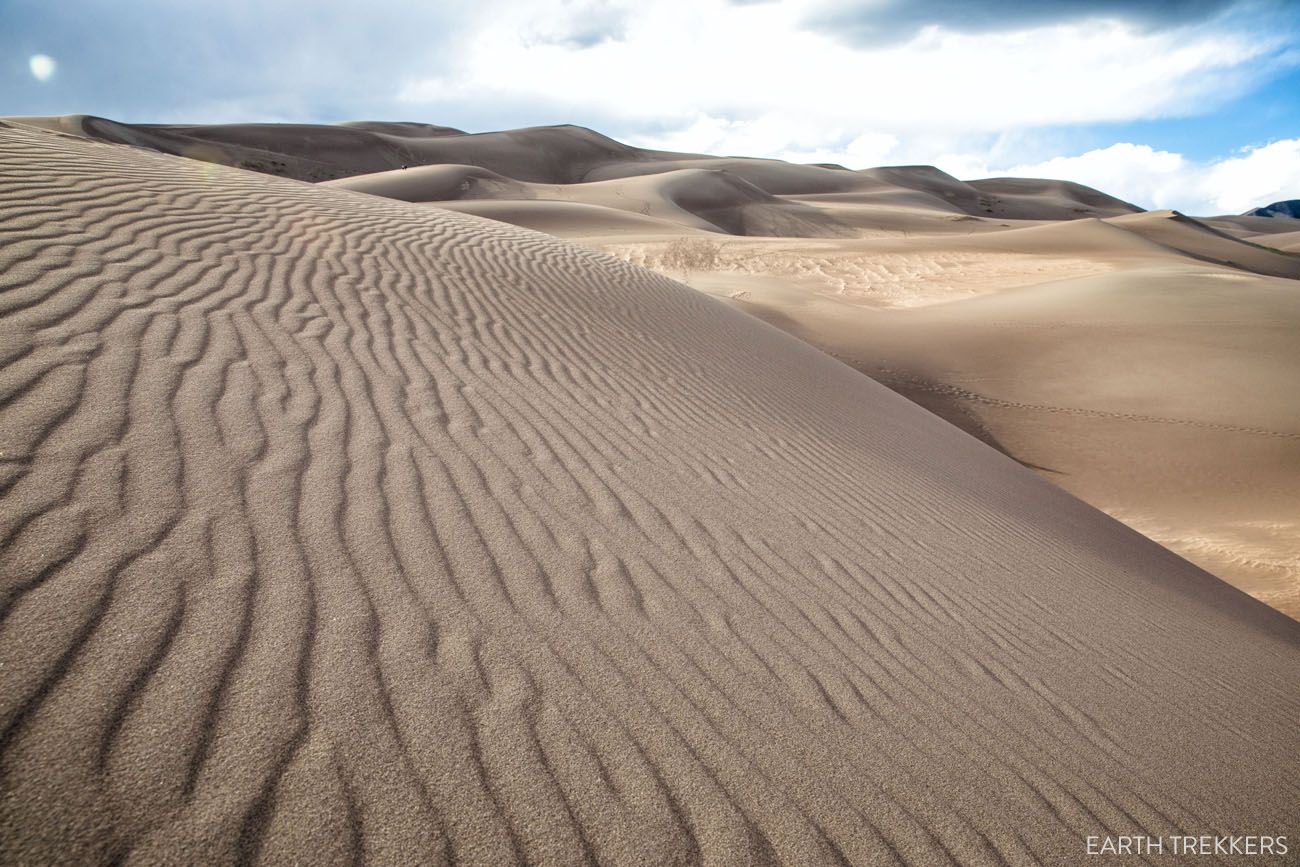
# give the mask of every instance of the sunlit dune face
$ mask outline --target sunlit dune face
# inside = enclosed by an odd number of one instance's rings
[[[44,82],[52,78],[56,70],[56,63],[53,58],[43,54],[35,54],[29,58],[29,68],[33,77],[39,81]]]

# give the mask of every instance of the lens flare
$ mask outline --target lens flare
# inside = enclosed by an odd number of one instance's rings
[[[29,67],[32,75],[39,81],[44,82],[50,79],[54,75],[56,68],[56,64],[53,58],[43,54],[35,54],[29,60]]]

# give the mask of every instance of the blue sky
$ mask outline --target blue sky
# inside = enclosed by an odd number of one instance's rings
[[[0,0],[0,114],[88,113],[134,122],[421,120],[476,131],[549,123],[583,124],[632,143],[683,150],[869,165],[929,162],[963,178],[1005,174],[1059,176],[1088,183],[1147,207],[1173,207],[1196,214],[1232,212],[1280,198],[1300,198],[1300,4],[1291,0],[572,0],[372,0],[364,5],[346,0],[227,0],[215,4],[182,0]]]

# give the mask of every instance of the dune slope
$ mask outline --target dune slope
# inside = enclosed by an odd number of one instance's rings
[[[1283,832],[1300,820],[1300,625],[1219,582],[896,395],[798,341],[667,279],[555,239],[476,218],[7,125],[1,126],[0,431],[0,851],[17,863],[713,863],[996,864],[1082,861],[1085,834]]]
[[[1062,220],[1130,214],[1142,209],[1093,189],[1071,182],[1008,178],[963,182],[931,166],[893,166],[852,171],[832,164],[793,164],[779,160],[664,152],[627,145],[584,127],[564,125],[475,133],[423,123],[355,122],[332,125],[250,123],[199,125],[130,124],[87,115],[10,118],[18,122],[101,141],[129,144],[195,159],[314,182],[345,181],[340,186],[409,201],[484,199],[528,200],[539,197],[618,207],[624,197],[697,201],[714,212],[723,199],[727,213],[703,218],[731,234],[832,237],[846,234],[832,214],[817,212],[823,204],[844,204],[843,196],[895,210],[901,206],[992,219]],[[761,201],[772,196],[830,197],[828,201],[783,202]],[[539,222],[535,207],[519,208],[524,226]],[[526,189],[535,184],[574,188],[544,192]],[[733,213],[741,205],[749,206],[743,220]],[[624,183],[596,187],[597,181]]]
[[[1263,275],[1300,279],[1300,258],[1260,246],[1255,242],[1234,237],[1204,223],[1174,211],[1165,211],[1131,215],[1113,218],[1109,222],[1147,239],[1203,261],[1230,266]]]
[[[332,125],[254,123],[198,125],[131,124],[88,115],[11,118],[22,123],[100,141],[122,143],[205,161],[303,180],[320,181],[423,165],[470,164],[522,181],[550,183],[576,183],[594,166],[683,155],[647,151],[620,143],[587,129],[568,125],[472,134],[452,128],[419,123],[360,122]]]
[[[593,222],[593,228],[625,221],[619,210],[697,230],[738,235],[809,237],[841,237],[852,232],[816,208],[775,197],[741,178],[724,171],[684,170],[576,184],[540,184],[519,182],[473,166],[440,165],[376,173],[323,182],[327,186],[412,202],[443,203],[482,200],[530,204],[513,206],[518,215],[502,221],[528,226],[529,217],[540,209],[535,201],[570,202],[600,209],[601,217]]]

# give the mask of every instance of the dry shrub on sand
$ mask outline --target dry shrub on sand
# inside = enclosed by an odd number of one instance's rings
[[[698,238],[678,238],[668,244],[660,258],[660,264],[665,269],[679,272],[684,277],[694,271],[711,270],[717,267],[720,259],[720,247],[717,243]]]

